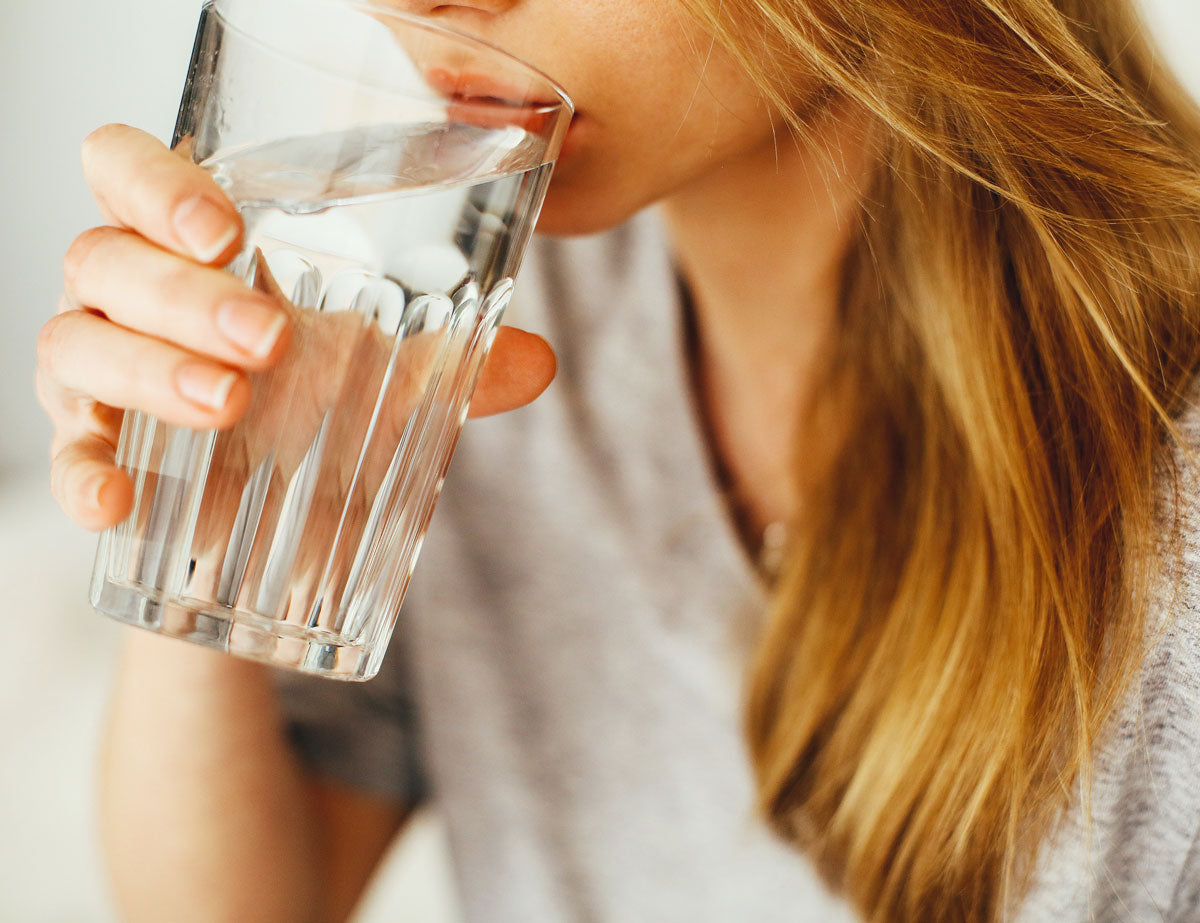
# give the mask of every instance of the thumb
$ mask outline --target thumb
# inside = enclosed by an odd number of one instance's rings
[[[470,417],[483,417],[519,408],[533,401],[545,390],[556,374],[557,364],[553,349],[542,337],[513,327],[500,327],[481,373],[470,407]]]

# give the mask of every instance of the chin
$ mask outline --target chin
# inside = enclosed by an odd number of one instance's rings
[[[551,183],[536,226],[536,233],[557,236],[576,236],[603,232],[619,225],[639,211],[646,203],[621,194],[607,184],[587,184],[593,188],[580,188],[585,185],[565,176],[560,184],[557,177]]]

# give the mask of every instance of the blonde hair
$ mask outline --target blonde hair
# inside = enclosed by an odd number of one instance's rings
[[[852,409],[850,427],[815,468],[811,453],[800,471],[803,507],[751,673],[745,724],[762,806],[776,828],[808,853],[824,876],[871,921],[983,921],[1003,918],[1029,884],[1038,847],[1079,785],[1086,794],[1097,738],[1142,661],[1144,620],[1164,528],[1156,498],[1171,471],[1165,445],[1200,359],[1200,116],[1157,59],[1129,0],[802,0],[683,0],[708,31],[737,57],[800,134],[806,129],[797,104],[815,78],[835,96],[867,109],[880,127],[877,171],[847,275],[838,351],[819,399],[841,394]],[[820,433],[822,409],[813,406],[806,431]]]

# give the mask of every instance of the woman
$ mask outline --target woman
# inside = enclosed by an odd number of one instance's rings
[[[560,78],[580,108],[539,227],[550,234],[606,233],[539,243],[523,273],[519,297],[558,350],[559,382],[522,413],[469,427],[420,570],[436,577],[416,586],[382,677],[360,688],[273,680],[257,666],[140,635],[128,638],[103,761],[104,832],[117,898],[130,919],[342,919],[408,810],[432,789],[447,820],[467,916],[474,920],[1186,920],[1200,918],[1199,589],[1188,575],[1198,522],[1188,494],[1200,418],[1188,403],[1200,351],[1200,116],[1155,58],[1127,0],[807,0],[608,0],[473,0],[459,4],[397,3],[488,38]],[[88,139],[84,168],[111,226],[85,233],[67,253],[65,307],[41,338],[41,395],[57,426],[53,483],[61,503],[84,526],[102,528],[127,514],[130,485],[111,460],[120,407],[137,407],[190,426],[227,425],[246,407],[249,371],[271,365],[287,348],[276,305],[248,299],[218,268],[236,252],[237,214],[205,175],[132,128],[108,127]],[[553,372],[542,340],[511,330],[498,342],[475,407],[495,412],[529,403]]]

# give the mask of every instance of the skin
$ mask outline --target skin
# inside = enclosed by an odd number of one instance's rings
[[[727,471],[755,529],[793,511],[788,471],[797,432],[788,424],[811,387],[806,373],[828,343],[858,184],[867,166],[854,156],[860,123],[844,114],[826,119],[821,133],[802,146],[780,133],[750,80],[668,0],[476,0],[460,4],[394,3],[491,40],[554,75],[573,97],[579,110],[538,226],[543,233],[585,233],[614,225],[649,203],[660,202],[675,256],[691,292],[697,331],[696,396],[709,424],[715,461]],[[310,776],[297,764],[283,739],[269,681],[261,666],[130,631],[113,697],[101,766],[102,831],[115,895],[127,920],[337,920],[349,914],[378,858],[404,821],[405,807]],[[65,295],[39,342],[38,394],[54,423],[52,490],[65,511],[84,528],[103,529],[128,514],[132,487],[112,460],[123,407],[140,409],[191,427],[227,427],[245,411],[251,394],[246,372],[272,367],[288,356],[295,322],[274,298],[247,290],[219,269],[238,251],[239,216],[208,175],[145,134],[124,126],[106,126],[88,137],[82,154],[85,174],[106,222],[75,240],[64,261]],[[473,402],[473,415],[511,410],[536,398],[555,375],[553,351],[534,335],[506,327],[498,338]]]

